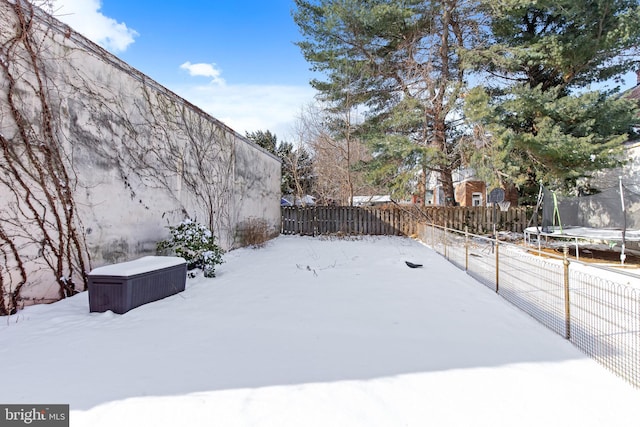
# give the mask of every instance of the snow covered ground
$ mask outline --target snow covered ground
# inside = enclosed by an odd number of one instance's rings
[[[228,253],[215,279],[196,278],[188,282],[185,292],[122,314],[89,313],[87,293],[50,305],[30,307],[13,316],[0,319],[0,379],[0,403],[71,404],[71,427],[128,426],[487,426],[626,426],[640,423],[640,392],[590,359],[564,340],[465,274],[430,249],[410,239],[393,237],[346,240],[281,236],[260,249],[241,249]],[[406,260],[424,264],[424,269],[407,269]]]

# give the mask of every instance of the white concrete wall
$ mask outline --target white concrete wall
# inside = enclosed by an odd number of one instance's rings
[[[279,229],[280,213],[280,161],[272,155],[51,17],[39,14],[32,30],[40,42],[38,48],[39,66],[46,76],[47,100],[55,118],[56,136],[74,181],[69,183],[90,258],[89,268],[132,259],[155,253],[156,243],[168,236],[167,226],[176,224],[187,216],[211,227],[225,250],[237,246],[238,227],[248,218],[263,218],[273,231]],[[28,83],[34,83],[32,73],[13,73],[25,76],[19,91],[21,109],[37,125],[40,115],[38,98]],[[22,290],[24,299],[56,298],[56,288],[46,281],[56,279],[41,273],[36,282],[30,281]],[[0,130],[10,140],[17,134],[7,103],[7,82],[0,77]],[[15,36],[15,16],[8,0],[0,0],[0,44]],[[38,247],[26,245],[21,250],[28,254],[30,269],[36,269]],[[0,186],[0,198],[12,197],[10,188]],[[11,265],[4,265],[3,274],[10,274]],[[28,71],[31,64],[15,64]],[[18,55],[9,61],[22,61]]]
[[[640,193],[640,142],[628,142],[625,146],[622,159],[624,163],[623,167],[615,169],[603,171],[596,174],[590,180],[591,185],[599,189],[616,188],[619,186],[619,177],[622,177],[622,181],[624,186],[636,192]]]

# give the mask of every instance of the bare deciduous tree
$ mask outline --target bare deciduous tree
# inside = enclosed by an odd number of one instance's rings
[[[323,202],[334,202],[343,205],[351,205],[355,195],[367,195],[375,190],[366,180],[363,173],[355,169],[358,164],[370,158],[369,151],[357,134],[356,111],[351,109],[327,109],[320,105],[309,105],[298,118],[298,125],[300,129],[304,129],[303,136],[305,143],[312,151],[313,157],[314,183],[313,188],[314,192]]]

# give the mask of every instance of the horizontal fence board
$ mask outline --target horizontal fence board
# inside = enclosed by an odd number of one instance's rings
[[[533,209],[529,207],[512,207],[503,212],[496,208],[490,207],[396,206],[370,207],[335,206],[312,206],[308,207],[282,207],[281,234],[321,235],[330,234],[361,235],[416,235],[418,223],[430,223],[462,231],[466,228],[470,233],[485,234],[493,233],[494,221],[496,230],[523,233]]]

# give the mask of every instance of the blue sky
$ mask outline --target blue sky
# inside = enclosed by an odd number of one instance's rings
[[[165,2],[146,0],[54,0],[54,15],[82,34],[104,47],[124,61],[201,108],[242,134],[247,131],[270,130],[280,138],[293,141],[295,120],[305,106],[312,102],[314,93],[308,82],[313,75],[295,42],[302,39],[291,16],[294,0],[188,0]]]
[[[126,62],[244,135],[246,131],[269,130],[277,135],[279,140],[296,141],[295,129],[296,119],[304,108],[313,101],[314,91],[308,84],[313,75],[295,42],[302,39],[291,16],[294,0],[192,0],[170,1],[146,0],[53,0],[54,15],[82,34],[101,45]],[[627,73],[623,90],[636,86],[635,73]]]

